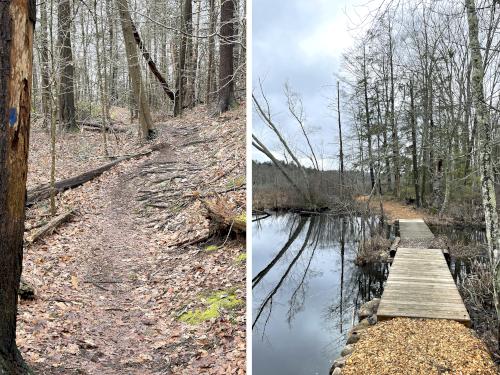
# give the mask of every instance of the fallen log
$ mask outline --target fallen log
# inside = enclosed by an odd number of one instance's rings
[[[126,160],[151,154],[152,150],[142,153],[124,156],[117,159],[98,168],[81,174],[77,176],[66,179],[56,182],[54,187],[56,195],[66,190],[75,188],[99,176],[103,173],[119,163]],[[50,198],[51,189],[50,184],[45,184],[29,190],[27,194],[26,206],[31,206],[38,202]]]
[[[90,129],[87,130],[91,130],[102,131],[102,124],[97,122],[89,121],[76,121],[76,123],[80,126],[86,127]],[[125,133],[128,131],[127,129],[118,127],[111,125],[110,126],[106,125],[106,131],[116,132],[121,133]]]
[[[26,242],[27,246],[32,244],[45,235],[50,233],[54,230],[60,225],[68,220],[75,212],[74,208],[70,210],[57,216],[51,220],[46,224],[38,229],[32,234],[27,237]]]
[[[230,230],[237,233],[246,233],[246,217],[245,212],[241,213],[238,212],[234,204],[225,199],[219,198],[212,200],[200,200],[206,209],[208,216],[215,224],[211,230],[213,232],[223,230]]]

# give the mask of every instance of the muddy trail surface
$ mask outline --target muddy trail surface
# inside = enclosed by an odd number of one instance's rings
[[[162,124],[157,145],[159,150],[146,157],[121,163],[98,178],[77,189],[64,193],[58,200],[60,212],[68,207],[77,208],[77,213],[71,221],[25,250],[24,278],[36,287],[36,300],[22,302],[19,311],[18,344],[26,360],[38,374],[185,374],[201,373],[226,374],[244,374],[245,362],[245,263],[244,236],[213,230],[214,224],[207,213],[202,201],[216,195],[218,199],[224,198],[237,213],[244,212],[244,156],[238,155],[244,147],[244,118],[238,113],[233,112],[215,122],[197,113],[188,114],[183,120]],[[48,203],[44,202],[28,212],[28,221],[36,222],[45,216]]]

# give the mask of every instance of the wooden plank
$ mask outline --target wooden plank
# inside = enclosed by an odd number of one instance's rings
[[[399,219],[399,226],[400,236],[402,240],[426,239],[430,239],[434,238],[434,236],[428,227],[422,219]]]
[[[380,320],[384,320],[396,317],[404,317],[455,320],[470,326],[470,318],[452,277],[441,249],[399,248],[394,259],[381,300],[377,315]],[[430,237],[432,233],[422,220],[400,220],[400,230],[402,239],[415,239],[422,235]]]

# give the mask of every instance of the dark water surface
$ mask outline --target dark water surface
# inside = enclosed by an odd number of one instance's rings
[[[361,219],[322,215],[307,217],[291,214],[279,216],[275,215],[253,223],[253,270],[254,274],[253,303],[253,373],[257,375],[285,375],[328,374],[332,361],[338,357],[345,344],[346,334],[353,323],[358,306],[366,300],[380,296],[387,271],[386,265],[360,269],[353,264],[362,229]]]

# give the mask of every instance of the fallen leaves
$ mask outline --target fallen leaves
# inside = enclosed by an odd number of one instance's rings
[[[236,260],[244,251],[244,239],[229,238],[224,246],[217,244],[217,251],[204,252],[205,244],[174,247],[173,243],[208,237],[209,225],[205,210],[197,198],[212,191],[225,190],[240,212],[244,211],[245,191],[227,189],[245,173],[245,142],[243,109],[224,115],[225,122],[215,121],[200,111],[188,112],[180,119],[173,119],[159,128],[160,136],[158,142],[174,144],[155,151],[150,157],[123,162],[91,182],[56,197],[61,212],[66,206],[78,209],[79,215],[51,235],[32,245],[25,254],[24,276],[37,287],[38,299],[20,304],[18,328],[19,346],[25,357],[40,374],[135,374],[146,375],[176,373],[243,374],[246,366],[245,309],[244,303],[221,309],[219,317],[191,326],[179,321],[177,314],[185,308],[195,310],[205,307],[199,295],[208,295],[220,290],[232,290],[235,299],[245,301],[245,263]],[[101,140],[98,133],[65,135],[59,144],[60,163],[57,177],[68,177],[102,163],[98,157]],[[37,185],[47,180],[49,170],[43,142],[44,133],[35,131],[33,153],[39,157],[30,157],[30,185]],[[28,222],[32,227],[41,221],[48,209],[46,201],[28,210]],[[113,154],[137,153],[135,143],[125,144],[121,148],[113,143]],[[147,207],[148,200],[137,199],[143,194],[156,197],[158,207]],[[187,142],[210,139],[210,148],[203,142],[197,142],[184,149],[178,146]],[[144,193],[139,190],[151,190],[159,193]]]

